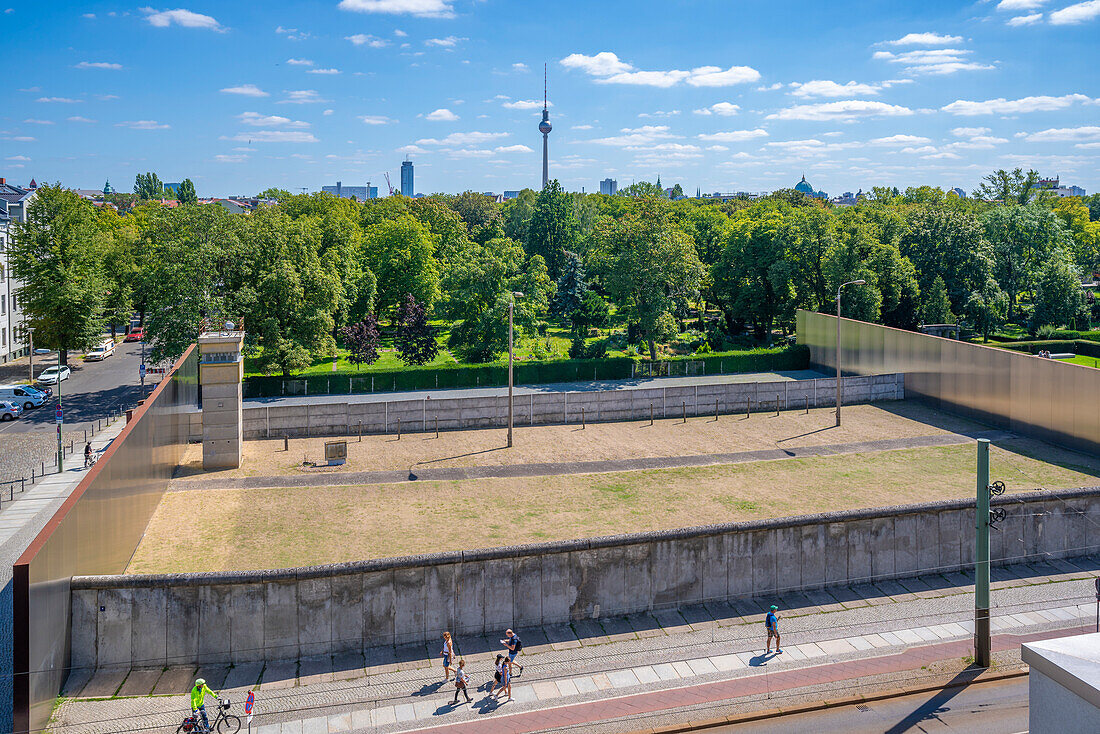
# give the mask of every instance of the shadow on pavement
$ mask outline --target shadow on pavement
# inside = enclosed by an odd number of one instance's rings
[[[986,670],[973,664],[959,673],[941,690],[899,722],[886,730],[886,734],[903,734],[919,726],[922,722],[937,719],[940,714],[950,710],[945,704],[966,690],[966,685]],[[925,731],[922,726],[920,730]]]

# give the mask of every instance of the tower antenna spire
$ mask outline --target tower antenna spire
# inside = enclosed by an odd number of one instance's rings
[[[547,80],[547,65],[544,61],[544,110],[548,108],[547,101],[548,103]]]
[[[548,105],[547,80],[547,64],[544,62],[544,107],[542,111],[542,119],[539,125],[539,130],[543,138],[543,149],[542,186],[544,190],[548,183],[548,135],[552,129],[552,125],[549,120]]]

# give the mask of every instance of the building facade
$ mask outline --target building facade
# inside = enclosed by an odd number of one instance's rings
[[[29,351],[25,329],[25,317],[19,302],[19,290],[21,283],[14,278],[9,258],[10,243],[15,224],[26,220],[27,207],[35,194],[35,188],[23,188],[7,183],[6,178],[0,178],[0,364],[25,356]]]
[[[1053,178],[1039,179],[1036,187],[1057,197],[1082,197],[1086,195],[1086,190],[1081,187],[1073,185],[1060,185],[1060,178],[1057,176]]]
[[[612,196],[617,194],[618,188],[617,181],[610,178],[606,178],[600,182],[600,193],[606,195]]]
[[[335,186],[322,186],[322,192],[332,194],[339,198],[344,198],[355,199],[361,201],[377,198],[377,187],[368,184],[364,186],[344,186],[339,180]]]
[[[413,163],[409,160],[404,160],[401,165],[400,177],[401,187],[400,187],[402,195],[410,197],[415,197],[414,176],[414,172]]]

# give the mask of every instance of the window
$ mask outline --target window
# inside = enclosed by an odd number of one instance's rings
[[[7,329],[0,329],[0,346],[7,347]]]

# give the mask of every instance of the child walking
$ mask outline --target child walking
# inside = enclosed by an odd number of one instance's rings
[[[467,703],[472,701],[467,689],[467,685],[468,677],[464,669],[465,663],[464,659],[459,661],[457,669],[455,671],[455,678],[456,690],[453,702],[453,705],[457,705],[460,691],[464,695]]]

